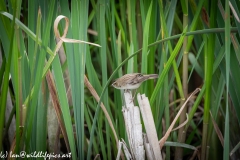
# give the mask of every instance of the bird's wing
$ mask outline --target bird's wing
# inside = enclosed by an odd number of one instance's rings
[[[121,78],[122,81],[126,83],[124,84],[136,84],[134,82],[137,77],[138,77],[139,73],[134,73],[130,74],[127,74],[122,77]]]
[[[146,75],[139,74],[135,75],[134,79],[133,77],[130,83],[129,81],[129,84],[134,84],[132,85],[139,83],[141,83],[149,78],[148,77],[147,75]]]

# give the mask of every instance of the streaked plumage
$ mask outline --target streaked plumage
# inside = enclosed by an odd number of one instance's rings
[[[157,76],[159,75],[155,74],[144,75],[140,73],[130,73],[132,74],[127,74],[115,80],[113,84],[111,85],[117,89],[125,89],[123,90],[132,89],[137,89],[141,84],[143,82],[149,79],[155,79],[159,77]]]

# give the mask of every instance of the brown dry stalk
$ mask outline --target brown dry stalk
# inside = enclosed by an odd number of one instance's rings
[[[102,47],[100,45],[93,43],[80,40],[66,38],[67,33],[69,24],[69,19],[66,17],[62,15],[61,15],[57,17],[54,22],[54,31],[56,38],[59,38],[61,42],[72,43],[83,43],[96,46],[98,47]],[[65,25],[64,32],[62,36],[61,37],[58,30],[58,26],[59,22],[63,19],[65,19]],[[57,44],[60,44],[60,45],[57,45],[56,50],[58,51],[60,47],[62,45],[60,43]]]
[[[62,116],[61,116],[62,114],[59,101],[57,94],[56,88],[54,84],[52,73],[49,71],[48,70],[46,77],[47,82],[49,89],[51,97],[52,103],[55,109],[58,121],[64,138],[64,140],[66,144],[68,151],[69,153],[70,151],[70,149],[67,136],[66,129],[64,125],[62,120]]]
[[[186,125],[189,120],[188,115],[186,112],[186,117],[187,117],[185,121],[177,127],[171,130],[173,131],[177,130],[181,128]]]
[[[215,120],[214,119],[212,114],[210,110],[210,114],[213,125],[215,130],[222,145],[224,148],[224,139],[220,129],[219,128]]]
[[[113,124],[109,115],[103,103],[101,102],[100,106],[104,113],[113,132],[116,142],[118,148],[119,144],[118,146],[119,141],[115,130]],[[100,99],[97,93],[91,84],[88,80],[85,74],[84,77],[84,83],[90,92],[96,100],[98,103]]]
[[[101,159],[100,156],[100,154],[97,154],[94,159],[94,160]]]
[[[197,148],[196,146],[197,150],[196,149],[191,157],[190,160],[193,160],[198,158],[199,159],[200,159],[199,148],[202,146],[197,146]],[[196,157],[197,157],[197,158],[196,158]]]
[[[234,16],[239,23],[240,23],[240,19],[237,14],[236,11],[232,5],[230,1],[229,0],[229,5],[231,9]]]
[[[11,144],[11,146],[9,152],[9,154],[10,152],[15,153],[16,143],[16,135],[15,135],[14,134],[14,138]],[[10,157],[10,154],[9,155],[8,153],[7,160],[13,159]],[[21,134],[20,138],[22,136]],[[16,134],[16,131],[15,133]]]
[[[187,103],[191,98],[193,96],[202,89],[198,88],[193,92],[192,93],[187,99],[184,103],[174,119],[166,133],[165,132],[164,138],[163,136],[159,142],[159,143],[161,150],[163,146],[170,134],[174,126],[182,111],[186,105]]]

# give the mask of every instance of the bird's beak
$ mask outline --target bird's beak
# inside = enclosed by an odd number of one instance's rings
[[[114,87],[115,81],[110,85],[113,87]]]

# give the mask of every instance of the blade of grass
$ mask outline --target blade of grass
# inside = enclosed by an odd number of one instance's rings
[[[27,114],[27,119],[23,132],[23,137],[25,137],[27,133],[27,135],[31,135],[32,131],[34,116],[36,112],[37,100],[41,82],[42,80],[42,73],[44,66],[44,62],[46,54],[46,51],[43,49],[41,49],[38,59],[38,62],[36,70],[36,74],[34,82],[34,86],[35,92],[33,92],[32,99],[31,103],[27,107],[28,112],[27,110],[28,116]],[[43,43],[42,46],[47,46],[49,40],[50,30],[53,15],[55,0],[54,0],[50,2],[49,9],[49,13],[47,18],[46,25],[44,29],[44,35],[42,43]],[[26,151],[27,151],[31,148],[29,148],[29,144],[31,136],[27,136],[25,143],[26,147]]]
[[[184,100],[188,95],[188,81],[187,83],[188,77],[188,66],[189,68],[188,59],[188,52],[187,48],[188,42],[188,37],[185,37],[182,48],[183,52],[182,69],[182,85],[184,97],[183,96]],[[186,0],[181,0],[181,5],[183,12],[183,28],[185,28],[188,24],[189,26],[188,17],[189,19],[188,6],[188,1]],[[183,143],[185,142],[186,136],[185,132],[184,131],[184,127],[183,127],[178,130],[178,142]],[[176,148],[175,153],[175,160],[184,158],[183,157],[183,148]],[[179,124],[185,123],[184,122],[186,119],[186,113],[188,108],[186,107],[185,107],[180,115]],[[184,102],[183,100],[180,104],[180,106],[182,106]]]
[[[118,28],[120,29],[122,38],[122,42],[123,48],[125,52],[126,53],[128,45],[126,38],[126,33],[124,32],[126,31],[125,22],[124,24],[125,20],[123,20],[123,25],[121,20],[116,9],[115,7],[114,9],[114,13],[117,25]],[[122,9],[123,7],[125,11],[124,5],[119,5],[121,6],[120,9],[122,15]],[[124,17],[126,16],[120,16],[124,19],[125,19]],[[121,3],[122,3],[126,1],[121,1]]]
[[[184,97],[181,81],[179,73],[177,67],[176,61],[174,59],[173,63],[173,67],[176,78],[177,86],[178,84],[179,93],[181,98],[184,99]],[[169,28],[167,27],[165,22],[165,18],[164,14],[162,10],[163,10],[163,6],[162,1],[160,1],[160,8],[162,8],[160,11],[160,18],[163,30],[163,38],[168,37],[169,37],[169,33],[167,33],[171,31],[167,29]],[[172,52],[172,46],[169,40],[168,42],[168,46],[166,47],[166,51],[167,51],[168,47],[171,54]]]
[[[152,28],[149,31],[149,33],[148,44],[153,42],[156,41],[157,35],[157,31],[158,25],[157,27],[156,22],[158,14],[157,10],[158,6],[158,2],[156,1],[151,1],[151,3],[152,7],[149,27]],[[149,48],[149,52],[147,62],[148,60],[147,69],[147,73],[153,74],[151,73],[156,73],[155,70],[155,58],[156,46],[154,47]],[[148,81],[144,84],[147,84],[147,90],[145,90],[145,93],[150,97],[154,88],[154,81]]]
[[[28,147],[30,148],[29,152],[33,152],[31,151],[36,150],[40,151],[45,145],[45,150],[42,151],[46,151],[46,144],[41,144],[43,143],[41,138],[46,137],[46,126],[45,129],[42,128],[40,126],[43,121],[42,120],[42,116],[46,115],[46,104],[44,107],[42,102],[41,102],[43,98],[42,91],[43,91],[42,88],[43,80],[42,83],[40,87],[40,92],[39,90],[38,98],[40,99],[37,103],[36,110],[38,114],[39,109],[40,111],[40,115],[36,115],[37,118],[34,119],[33,126],[33,130],[32,134],[31,143],[32,147]],[[38,38],[41,38],[42,35],[41,30],[42,13],[39,6],[39,8],[38,11],[33,10],[33,15],[36,11],[38,13],[37,17],[36,32],[36,41],[34,44],[34,51],[28,57],[32,58],[29,60],[32,62],[28,62],[28,63],[30,67],[30,74],[31,76],[29,78],[30,84],[27,91],[27,94],[31,93],[31,89],[35,79],[36,68],[38,56],[37,53],[39,53],[38,50]],[[30,102],[28,102],[28,103],[24,105],[27,106],[32,103]],[[42,134],[42,130],[43,131],[45,130],[45,133]],[[45,110],[45,114],[44,115],[43,110]],[[23,119],[26,119],[26,117],[23,117]],[[44,125],[45,127],[46,125],[46,121]],[[29,108],[28,110],[29,112],[27,113],[30,113]],[[46,120],[46,117],[43,119]],[[40,119],[41,119],[41,121],[37,120]],[[41,130],[39,133],[39,129]],[[21,145],[22,148],[21,149],[24,147],[22,146]],[[44,109],[40,109],[41,108],[42,108]]]
[[[1,54],[1,55],[2,57],[1,56],[2,61],[0,71],[0,86],[2,86],[2,85],[4,74],[5,69],[6,65],[6,59],[4,54]],[[1,53],[2,53],[2,50],[0,50]]]
[[[20,55],[18,49],[20,46],[19,41],[23,41],[19,35],[21,35],[21,29],[17,28],[16,31],[16,40],[14,50],[15,50],[13,56],[13,65],[12,80],[14,88],[16,105],[15,103],[16,109],[16,134],[15,132],[16,140],[16,145],[15,152],[18,153],[19,153],[20,148],[20,144],[19,146],[21,136],[20,133],[20,128],[19,128],[22,124],[21,114],[22,104],[22,77],[23,77],[21,73],[22,70],[21,61]],[[21,8],[21,1],[18,1],[17,4],[16,8],[17,12],[17,18],[20,18]]]
[[[198,4],[197,3],[197,8],[195,13],[194,14],[194,18],[191,24],[190,31],[194,31],[200,23],[199,20],[200,22],[200,12],[201,14],[203,4],[205,0],[200,0]],[[187,48],[186,46],[187,51],[189,51],[192,45],[192,43],[194,36],[188,36],[188,41]],[[193,1],[192,0],[190,4],[194,5],[196,4],[192,2],[195,2]]]
[[[1,152],[3,148],[2,147],[3,136],[4,130],[3,132],[4,126],[4,120],[5,116],[6,104],[8,89],[9,77],[11,65],[11,63],[13,52],[13,47],[15,30],[15,20],[16,12],[17,2],[16,0],[13,8],[16,8],[14,9],[13,18],[14,16],[11,26],[11,35],[10,39],[11,41],[10,43],[8,57],[6,57],[7,61],[6,62],[6,67],[5,69],[3,82],[2,93],[0,99],[1,100],[0,105],[0,142],[1,142],[0,146],[0,150]]]
[[[211,34],[210,33],[208,42],[206,43],[207,45],[207,51],[206,49],[204,50],[205,58],[205,78],[206,88],[204,105],[203,132],[202,142],[202,146],[201,159],[204,160],[206,159],[207,153],[207,138],[209,118],[209,114],[211,97],[210,98],[211,94],[212,88],[211,89],[212,78],[214,58],[215,40],[215,34]],[[215,5],[217,2],[218,1],[215,0],[211,1],[210,20],[210,26],[211,28],[215,27],[216,21],[216,15],[217,11]]]
[[[116,115],[118,115],[119,122],[118,127],[119,125],[119,129],[118,129],[120,132],[120,137],[126,137],[125,127],[123,118],[122,113],[122,102],[121,95],[123,95],[123,92],[117,92],[119,91],[114,90],[114,97],[115,103],[119,104],[115,107],[117,107]],[[117,66],[119,66],[120,65],[122,61],[121,48],[122,47],[121,44],[121,30],[118,35],[117,44],[118,42],[117,51],[118,57]],[[121,77],[123,75],[122,71],[123,73],[121,66],[120,68],[117,73],[118,73],[118,77]],[[116,92],[118,93],[116,94],[115,94]]]
[[[98,131],[98,138],[100,145],[103,158],[104,159],[109,159],[106,157],[110,155],[107,155],[106,150],[108,149],[108,145],[106,144],[105,143],[103,137],[104,137],[103,133],[103,129],[104,129],[102,125],[103,125],[102,120],[103,119],[102,112],[99,114],[98,127],[97,126]]]
[[[113,60],[113,71],[119,65],[122,60],[121,55],[122,55],[121,50],[122,45],[121,44],[121,30],[119,31],[118,38],[116,38],[115,31],[116,29],[115,24],[115,20],[114,15],[115,5],[114,1],[111,1],[111,7],[107,7],[106,13],[108,22],[110,24],[109,27],[109,31],[111,39],[112,52]],[[115,127],[116,129],[118,125],[118,134],[122,136],[119,137],[124,137],[125,133],[125,128],[123,124],[123,118],[121,114],[122,113],[121,109],[122,105],[121,106],[122,101],[120,97],[121,97],[121,93],[119,91],[115,90],[114,91],[114,112],[115,118],[119,120],[116,125]],[[121,77],[122,75],[122,69],[120,69],[118,74],[119,75],[114,78]],[[99,94],[101,93],[99,92],[98,92]],[[112,113],[110,112],[109,112],[110,114]]]
[[[45,81],[43,81],[41,85],[41,90],[42,90],[38,97],[39,97],[38,102],[37,113],[36,128],[36,139],[34,142],[36,146],[36,151],[39,152],[43,151],[41,152],[47,151],[47,141],[42,141],[46,139],[47,139],[47,111],[48,103],[49,91],[47,87],[47,85]]]
[[[35,1],[28,1],[28,5],[29,9],[28,14],[28,24],[27,26],[30,31],[34,33],[36,33],[37,29],[36,26],[37,22],[36,19],[37,15],[36,11],[38,10],[38,3]],[[30,38],[28,38],[28,46],[27,50],[28,52],[29,64],[30,68],[34,68],[34,63],[33,65],[34,59],[34,54],[35,42]]]
[[[159,1],[160,13],[160,20],[162,28],[161,33],[161,38],[164,39],[165,37],[169,37],[170,32],[172,27],[170,19],[168,19],[168,27],[166,26],[164,10],[163,3],[162,1]],[[166,127],[167,129],[170,125],[169,104],[169,94],[162,94],[162,98],[164,109],[164,111],[162,111],[163,109],[162,110],[156,113],[160,113],[160,116],[154,116],[158,118],[155,119],[159,121],[160,124],[160,120],[164,112],[164,116],[166,121]],[[167,61],[167,57],[168,47],[171,53],[172,53],[172,48],[171,43],[169,40],[167,43],[163,43],[162,53],[163,63],[161,64],[165,65]],[[180,95],[183,99],[182,87],[180,78],[175,60],[174,59],[173,64],[174,72],[176,76],[176,79],[180,93]],[[169,82],[168,81],[168,76],[166,76],[163,83],[164,83],[164,86],[162,90],[161,89],[162,93],[168,93]],[[166,147],[166,159],[170,159],[170,147]],[[173,10],[176,5],[176,1],[172,1],[171,6]],[[173,14],[174,12],[172,9],[172,11],[169,16],[172,16],[172,12]],[[155,110],[155,107],[153,107],[153,110]],[[169,137],[169,141],[171,138],[172,137]],[[170,30],[166,29],[169,28]],[[161,72],[160,70],[159,73]]]
[[[106,34],[105,19],[105,15],[106,9],[105,9],[107,5],[105,1],[103,0],[102,0],[100,1],[99,2],[99,39],[100,37],[99,42],[102,47],[100,49],[101,61],[102,79],[102,85],[103,87],[106,83],[108,78],[107,73],[107,54]],[[111,153],[110,136],[110,132],[109,125],[106,119],[105,123],[106,129],[106,138],[105,136],[107,143],[106,145],[107,149],[107,155],[108,159],[111,159]],[[110,111],[109,107],[108,96],[108,92],[106,89],[106,94],[103,98],[103,103],[104,103],[107,110]],[[102,124],[102,121],[98,121],[99,127],[99,129],[103,129],[101,128]],[[100,137],[100,141],[102,138],[103,137]],[[98,134],[101,136],[104,136],[100,134]],[[103,152],[106,150],[102,150]]]
[[[133,67],[134,61],[136,59],[130,59],[128,62],[127,69],[127,73],[134,73],[134,65]],[[130,46],[129,55],[132,55],[134,52],[134,44],[132,43],[130,43]],[[135,63],[137,63],[136,60]]]
[[[56,86],[58,97],[60,104],[62,115],[66,130],[68,138],[69,145],[71,150],[72,156],[73,159],[77,158],[75,142],[74,134],[73,132],[71,116],[68,101],[66,91],[64,83],[63,75],[62,70],[58,69],[61,68],[60,61],[58,56],[56,56],[55,60],[54,60],[52,65],[53,67],[54,74]]]
[[[91,113],[90,112],[90,108],[89,110],[90,107],[87,107],[84,111],[85,113],[85,118],[88,129],[90,131],[92,126],[91,124],[92,122],[92,118],[93,120]],[[99,147],[98,147],[96,142],[95,139],[93,143],[94,149],[94,151],[97,153],[101,152],[99,151]],[[91,107],[94,107],[95,107],[95,103],[94,106]]]
[[[148,44],[149,28],[151,15],[152,9],[152,2],[149,7],[147,15],[146,20],[144,27],[143,43],[142,54],[142,58],[141,73],[147,74],[145,73],[147,73],[148,57]]]
[[[225,45],[226,43],[225,52],[226,70],[226,106],[226,115],[225,120],[224,137],[224,149],[223,158],[224,160],[228,160],[229,158],[230,148],[229,143],[230,145],[229,130],[229,100],[228,96],[229,90],[229,80],[230,74],[229,76],[230,70],[230,56],[231,52],[230,47],[230,14],[229,1],[227,0],[225,0],[225,17],[224,15],[225,23]]]
[[[76,137],[77,141],[78,155],[79,159],[84,159],[84,81],[83,83],[84,77],[83,79],[85,68],[85,54],[86,48],[81,44],[77,45],[73,45],[73,53],[68,61],[70,76],[71,87],[73,102],[74,116],[76,128]],[[88,19],[87,21],[88,16],[88,12],[86,12],[88,9],[88,2],[84,1],[80,2],[80,0],[76,0],[78,1],[72,1],[71,4],[71,21],[72,35],[74,39],[80,39],[80,36],[84,41],[86,38],[86,27],[88,23]],[[82,15],[81,19],[80,20],[79,15]]]
[[[199,76],[203,78],[204,74],[204,73],[198,61],[198,59],[202,51],[203,45],[204,47],[204,42],[203,42],[200,47],[200,50],[199,48],[196,58],[195,55],[192,53],[190,53],[189,56],[189,61],[191,62],[192,66],[193,66],[189,75],[188,82],[189,84],[190,78],[194,70],[198,73]]]
[[[127,1],[127,5],[128,21],[129,30],[130,46],[132,43],[134,51],[136,51],[138,48],[136,26],[136,1],[134,0],[130,0],[132,1]],[[133,71],[129,72],[126,73],[132,73],[137,71],[138,67],[137,62],[138,58],[139,57],[135,56],[132,65],[133,65],[131,70]],[[128,52],[129,54],[131,53],[129,52]]]
[[[185,129],[186,131],[188,127],[190,123],[191,122],[194,115],[198,107],[198,105],[199,105],[206,90],[206,83],[204,83],[198,96],[189,114],[189,121],[185,128],[187,128]],[[213,69],[213,75],[214,73],[218,68],[218,67],[222,60],[224,56],[224,54],[225,46],[223,46],[220,51],[214,62]]]
[[[187,27],[186,27],[183,32],[176,46],[171,54],[171,55],[166,64],[165,67],[160,76],[157,83],[152,95],[150,101],[151,106],[153,106],[153,102],[155,101],[157,94],[160,88],[163,84],[163,81],[168,72],[173,61],[177,55],[182,45],[183,41],[184,38],[187,30]]]

